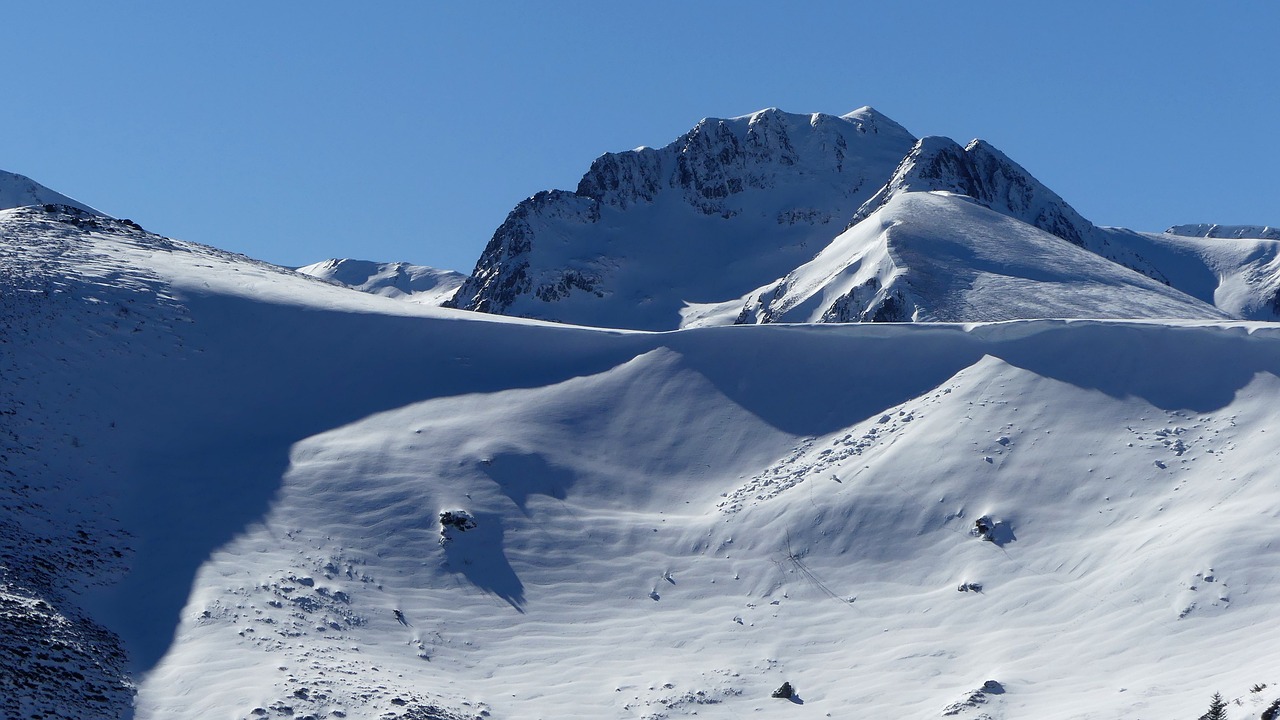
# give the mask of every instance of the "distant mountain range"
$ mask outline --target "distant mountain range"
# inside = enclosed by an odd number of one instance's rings
[[[331,259],[298,268],[296,272],[326,280],[358,290],[378,295],[438,306],[451,299],[466,277],[458,272],[402,262],[383,263],[349,259]]]

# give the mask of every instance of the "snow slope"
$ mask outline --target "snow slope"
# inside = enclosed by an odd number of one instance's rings
[[[1280,332],[1269,323],[1104,321],[719,327],[660,333],[605,331],[431,308],[349,290],[207,247],[161,238],[116,221],[38,208],[0,212],[5,448],[3,639],[10,652],[19,627],[32,654],[5,653],[6,670],[45,653],[46,672],[0,693],[6,715],[91,717],[560,718],[794,717],[1141,718],[1198,714],[1220,690],[1234,720],[1255,719],[1277,694],[1280,489],[1271,481],[1280,386]],[[54,667],[114,686],[101,700]],[[798,691],[791,701],[768,697],[785,680]],[[62,565],[79,550],[94,563]],[[137,710],[121,705],[133,683]]]
[[[1232,317],[1253,320],[1273,321],[1280,320],[1280,260],[1277,255],[1280,245],[1278,240],[1239,238],[1214,238],[1176,235],[1171,233],[1138,233],[1123,229],[1103,228],[1115,245],[1124,245],[1140,256],[1175,288],[1202,301],[1212,304]]]
[[[1147,318],[1224,319],[1228,315],[1209,305],[1028,224],[992,210],[969,197],[948,192],[902,191],[892,193],[873,213],[850,228],[810,261],[780,280],[750,294],[738,318],[739,323],[788,322],[938,321],[963,322],[1042,318]]]
[[[331,281],[365,292],[439,307],[454,295],[466,277],[460,273],[402,262],[386,263],[348,259],[331,259],[298,268],[296,272]]]
[[[915,140],[905,129],[869,107],[844,116],[791,114],[771,109],[732,119],[706,119],[667,147],[606,154],[595,161],[574,192],[542,192],[519,204],[498,230],[450,305],[457,308],[599,326],[662,330],[679,327],[689,305],[724,303],[782,275],[808,259],[838,234],[855,210],[883,184]]]
[[[9,209],[33,205],[56,204],[68,206],[96,215],[102,214],[90,207],[45,187],[25,176],[0,170],[0,210]]]

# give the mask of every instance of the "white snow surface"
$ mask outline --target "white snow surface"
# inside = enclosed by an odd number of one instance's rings
[[[0,170],[0,210],[11,209],[25,206],[51,204],[65,205],[97,215],[103,215],[99,211],[44,186],[25,176]]]
[[[297,268],[297,272],[335,282],[363,292],[434,306],[439,306],[452,297],[466,277],[459,272],[401,262],[385,263],[345,258],[341,259],[334,258]]]
[[[901,192],[893,194],[870,215],[846,231],[814,258],[779,281],[751,293],[738,322],[849,322],[874,320],[967,322],[1043,318],[1140,318],[1223,319],[1229,316],[1216,308],[1035,227],[988,208],[969,197],[948,192]]]
[[[1194,224],[1172,226],[1164,232],[1172,235],[1212,238],[1258,239],[1280,240],[1280,228],[1268,226],[1244,225]]]
[[[78,527],[124,558],[41,584],[6,566],[0,610],[31,613],[35,591],[119,634],[137,692],[135,709],[113,706],[118,717],[645,718],[837,717],[1067,719],[1196,716],[1219,690],[1233,720],[1255,719],[1280,692],[1280,487],[1273,480],[1280,377],[1280,332],[1274,324],[1231,321],[1057,321],[726,327],[647,333],[596,330],[433,308],[349,290],[203,246],[157,237],[115,222],[29,209],[0,212],[6,464],[3,528],[48,539],[19,548],[37,557],[73,543]],[[77,711],[75,683],[52,711],[35,694],[1,693],[9,715],[111,716]],[[942,196],[918,195],[935,212],[970,212]],[[441,525],[442,511],[475,524],[465,531]],[[798,692],[790,702],[768,696],[785,681]]]

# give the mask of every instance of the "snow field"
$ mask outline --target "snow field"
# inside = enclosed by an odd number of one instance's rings
[[[91,584],[64,592],[91,617],[119,635],[138,684],[136,717],[739,717],[757,712],[798,717],[1143,718],[1199,712],[1215,689],[1232,701],[1231,718],[1255,718],[1280,685],[1274,625],[1280,495],[1272,478],[1280,334],[1263,322],[1032,321],[965,325],[719,327],[658,334],[602,331],[445,311],[358,293],[207,248],[109,228],[70,230],[54,223],[5,260],[6,276],[49,291],[37,314],[6,306],[6,369],[23,453],[13,465],[29,475],[44,513],[25,527],[55,538],[75,538],[76,521],[59,508],[92,507],[93,531],[128,550],[124,567],[86,566]],[[442,543],[440,512],[461,510],[477,524]],[[768,697],[785,680],[797,688],[796,702]],[[973,534],[981,517],[995,524],[992,543]],[[12,210],[5,223],[46,223]]]
[[[1276,564],[1267,560],[1277,502],[1266,476],[1269,451],[1261,425],[1275,419],[1263,399],[1277,388],[1274,374],[1265,371],[1234,390],[1241,399],[1209,412],[1195,390],[1180,398],[1174,382],[1141,385],[1139,358],[1164,335],[1179,335],[1178,343],[1242,344],[1241,364],[1266,360],[1271,340],[1218,329],[1076,323],[1034,328],[983,325],[968,333],[925,327],[937,363],[960,367],[937,386],[915,395],[915,368],[900,369],[903,401],[821,436],[789,435],[725,396],[695,371],[698,352],[719,353],[713,342],[682,333],[679,351],[657,348],[605,372],[546,387],[431,400],[371,417],[295,445],[282,491],[263,524],[214,556],[197,578],[198,599],[286,572],[348,595],[361,624],[298,626],[299,637],[244,640],[238,634],[270,594],[247,589],[240,619],[200,619],[208,600],[189,602],[180,636],[157,673],[213,648],[283,670],[253,701],[258,705],[349,672],[388,689],[367,699],[367,711],[395,711],[390,700],[416,688],[454,709],[466,701],[504,717],[732,717],[779,710],[767,693],[789,679],[803,702],[787,713],[836,718],[851,707],[900,716],[1137,717],[1199,704],[1206,684],[1243,697],[1276,666],[1257,635],[1270,604],[1253,604],[1276,582]],[[1046,339],[1081,344],[1138,396],[1116,395],[1051,377],[1078,371],[1071,356],[1051,357]],[[848,340],[867,364],[891,367],[896,343],[859,342],[854,333],[811,333],[807,350]],[[480,524],[441,547],[438,511],[465,508]],[[777,490],[758,481],[736,509],[724,503],[755,477],[771,477],[776,463],[797,480]],[[1006,525],[1011,537],[998,546],[970,534],[981,515]],[[157,686],[143,716],[194,707]],[[365,580],[316,570],[345,557]],[[1132,334],[1141,348],[1109,353],[1111,333]],[[861,451],[834,460],[849,439],[862,438]],[[1201,667],[1210,652],[1225,656],[1217,672]],[[1005,691],[971,700],[989,679]],[[748,342],[776,342],[756,330]],[[354,707],[361,698],[329,693]],[[316,634],[333,648],[316,652]]]

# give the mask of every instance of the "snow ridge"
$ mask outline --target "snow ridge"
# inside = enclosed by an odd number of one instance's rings
[[[895,195],[906,192],[943,191],[965,195],[1000,213],[1029,224],[1076,245],[1104,255],[1105,241],[1097,237],[1098,229],[1060,197],[1019,165],[986,141],[975,139],[963,147],[949,138],[933,136],[921,139],[903,160],[888,183],[858,211],[852,222],[857,223],[882,207]]]
[[[0,210],[37,205],[59,205],[71,207],[95,215],[105,215],[88,206],[48,188],[25,176],[0,170]]]
[[[750,294],[737,318],[737,324],[783,322],[897,322],[920,321],[967,322],[1056,317],[1079,318],[1177,318],[1222,319],[1227,315],[1206,303],[1060,239],[964,195],[946,191],[900,192],[891,195],[876,211],[841,235],[818,255],[783,278]]]
[[[1268,226],[1244,225],[1191,224],[1173,226],[1164,231],[1167,234],[1190,237],[1280,240],[1280,228]]]

